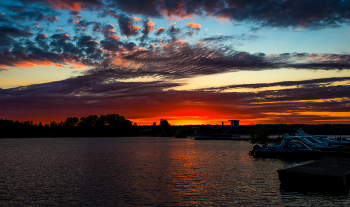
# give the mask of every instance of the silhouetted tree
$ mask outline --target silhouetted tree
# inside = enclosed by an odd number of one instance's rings
[[[170,125],[167,120],[163,119],[161,119],[160,122],[160,126],[161,126],[165,128],[169,126],[170,126]]]
[[[105,115],[101,115],[97,121],[96,125],[99,126],[103,126],[107,123],[107,119]]]
[[[79,121],[80,126],[85,127],[91,127],[96,126],[96,124],[98,121],[98,116],[96,115],[91,115],[87,117],[81,117],[80,122]]]
[[[65,120],[64,125],[67,127],[73,127],[77,126],[79,122],[79,118],[77,117],[69,117]]]
[[[169,136],[170,129],[170,125],[167,120],[163,119],[160,120],[160,125],[162,129],[162,136]]]
[[[50,127],[57,127],[58,125],[55,121],[51,121],[53,122],[50,122]]]

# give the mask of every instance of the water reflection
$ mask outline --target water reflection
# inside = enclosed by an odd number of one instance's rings
[[[159,138],[149,137],[139,137],[135,138],[77,138],[55,139],[0,139],[0,206],[26,205],[33,206],[42,206],[46,205],[61,206],[68,205],[79,206],[83,205],[94,206],[193,206],[197,205],[202,206],[293,206],[328,205],[345,206],[349,204],[348,197],[333,196],[307,192],[301,193],[281,189],[278,177],[277,170],[305,163],[306,162],[293,162],[274,159],[252,157],[247,153],[252,149],[252,145],[248,142],[216,141],[201,141],[189,139]]]

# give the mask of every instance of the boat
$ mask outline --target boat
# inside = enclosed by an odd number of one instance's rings
[[[346,145],[340,145],[339,147],[339,142],[337,143],[333,142],[335,141],[329,140],[326,136],[320,135],[310,135],[306,133],[300,128],[296,133],[294,136],[286,135],[284,135],[284,138],[292,139],[294,141],[300,141],[312,149],[317,149],[323,151],[332,151],[336,150],[340,147],[344,146]]]
[[[297,131],[295,135],[290,137],[302,137],[308,139],[312,139],[317,140],[330,146],[333,145],[343,145],[348,146],[350,145],[350,141],[345,138],[346,137],[341,138],[341,136],[334,140],[333,139],[329,139],[326,135],[310,135],[306,133],[301,129],[301,128],[295,131]]]
[[[282,140],[281,144],[272,146],[265,146],[255,145],[253,149],[254,150],[249,153],[252,155],[256,157],[272,158],[287,159],[299,160],[318,159],[322,157],[322,155],[321,151],[316,149],[312,149],[300,141],[296,141],[289,138],[286,138]]]

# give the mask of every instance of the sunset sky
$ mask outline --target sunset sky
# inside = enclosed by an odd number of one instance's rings
[[[147,125],[165,118],[173,125],[198,124],[229,124],[228,119],[239,119],[241,124],[276,123],[306,123],[313,124],[336,123],[350,123],[350,1],[340,0],[227,0],[220,1],[206,0],[65,0],[5,0],[0,3],[0,119],[41,122],[63,121],[68,117],[79,117],[91,115],[119,114],[140,125]]]

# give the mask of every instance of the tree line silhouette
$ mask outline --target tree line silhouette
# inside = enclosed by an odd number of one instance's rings
[[[22,122],[9,120],[0,119],[0,138],[49,137],[113,137],[150,136],[176,137],[181,138],[193,135],[193,131],[192,126],[173,126],[165,119],[161,119],[158,125],[155,121],[151,126],[139,126],[126,118],[117,114],[109,114],[100,116],[94,115],[90,115],[86,117],[69,117],[64,121],[57,122],[53,121],[48,124],[37,123],[33,123],[33,121],[26,121]],[[293,134],[295,130],[301,128],[306,132],[310,134],[341,135],[339,134],[350,135],[350,124],[320,124],[316,125],[298,124],[260,124],[258,125],[241,125],[239,128],[239,134],[251,135],[257,138],[260,137],[265,137],[269,135],[281,135],[284,133]],[[209,127],[211,125],[205,125]]]
[[[109,114],[100,116],[94,115],[90,115],[86,117],[69,117],[64,121],[57,122],[53,121],[48,124],[43,125],[41,122],[39,124],[28,121],[21,122],[17,121],[7,120],[0,119],[0,138],[40,137],[118,137],[122,136],[126,137],[131,136],[168,136],[185,137],[191,133],[192,128],[188,126],[171,126],[167,120],[161,119],[159,123],[154,122],[152,126],[139,126],[126,118],[117,114]]]

